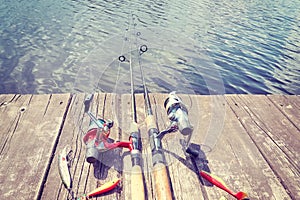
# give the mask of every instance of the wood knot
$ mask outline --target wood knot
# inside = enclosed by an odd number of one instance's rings
[[[0,104],[0,107],[4,107],[8,105],[8,102],[4,102]]]
[[[26,109],[27,108],[23,107],[20,109],[20,112],[24,112]]]

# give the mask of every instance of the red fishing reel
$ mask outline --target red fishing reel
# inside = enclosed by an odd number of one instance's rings
[[[87,162],[92,163],[96,162],[97,159],[98,161],[99,153],[100,153],[117,148],[127,148],[130,152],[133,148],[132,139],[132,137],[129,138],[129,141],[111,142],[110,141],[109,137],[110,133],[110,130],[113,126],[113,121],[109,120],[99,119],[98,118],[96,122],[92,120],[91,120],[88,131],[87,132],[83,137],[83,141],[86,145],[86,158]]]

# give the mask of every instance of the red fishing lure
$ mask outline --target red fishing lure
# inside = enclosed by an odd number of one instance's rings
[[[80,200],[85,200],[89,198],[94,197],[99,195],[110,191],[116,187],[119,183],[121,180],[117,178],[117,179],[111,181],[106,183],[92,191],[88,193],[79,199]]]
[[[235,193],[232,191],[227,187],[222,179],[216,176],[204,171],[200,171],[200,175],[208,181],[214,185],[227,192],[231,195],[235,197],[236,199],[241,200],[246,200],[248,196],[246,193],[242,192]]]

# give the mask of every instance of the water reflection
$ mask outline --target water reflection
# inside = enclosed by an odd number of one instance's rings
[[[128,92],[128,79],[120,77],[128,72],[128,67],[125,62],[121,64],[116,60],[121,53],[128,56],[131,51],[128,45],[124,43],[124,35],[131,19],[130,13],[137,15],[137,29],[142,33],[139,39],[139,45],[146,44],[150,51],[143,55],[143,63],[149,84],[152,92],[168,92],[175,89],[190,93],[205,94],[244,93],[272,93],[299,94],[300,76],[299,66],[300,32],[299,18],[300,8],[300,2],[296,0],[286,1],[260,1],[256,0],[249,2],[240,0],[236,1],[210,1],[206,0],[196,1],[192,0],[184,1],[110,1],[94,1],[90,0],[78,1],[44,1],[1,1],[0,8],[0,31],[1,35],[0,44],[0,93],[46,93],[69,92],[88,92],[92,90],[107,92],[113,92],[117,84],[120,91]],[[136,83],[140,83],[139,70],[135,70]],[[135,39],[131,39],[131,43],[135,43]]]

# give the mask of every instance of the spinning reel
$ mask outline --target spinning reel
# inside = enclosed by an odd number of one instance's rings
[[[85,103],[85,111],[90,117],[90,124],[87,132],[83,137],[83,141],[86,145],[86,162],[93,163],[99,160],[99,155],[105,152],[119,147],[122,148],[126,148],[130,151],[135,150],[133,149],[139,150],[141,147],[141,143],[139,135],[136,133],[132,133],[129,138],[129,141],[111,142],[109,138],[110,130],[113,126],[113,121],[111,120],[97,119],[89,110],[89,106],[92,99],[94,95],[89,95],[85,100],[84,105]]]
[[[160,132],[157,136],[157,137],[162,138],[165,134],[177,131],[178,130],[184,137],[184,139],[180,141],[181,144],[184,151],[185,152],[191,154],[195,153],[196,155],[196,152],[194,152],[189,148],[190,142],[191,137],[193,132],[193,127],[190,123],[189,119],[188,118],[188,111],[185,105],[182,101],[176,94],[173,90],[168,96],[164,103],[164,106],[167,112],[168,117],[170,121],[170,125],[164,130]]]

